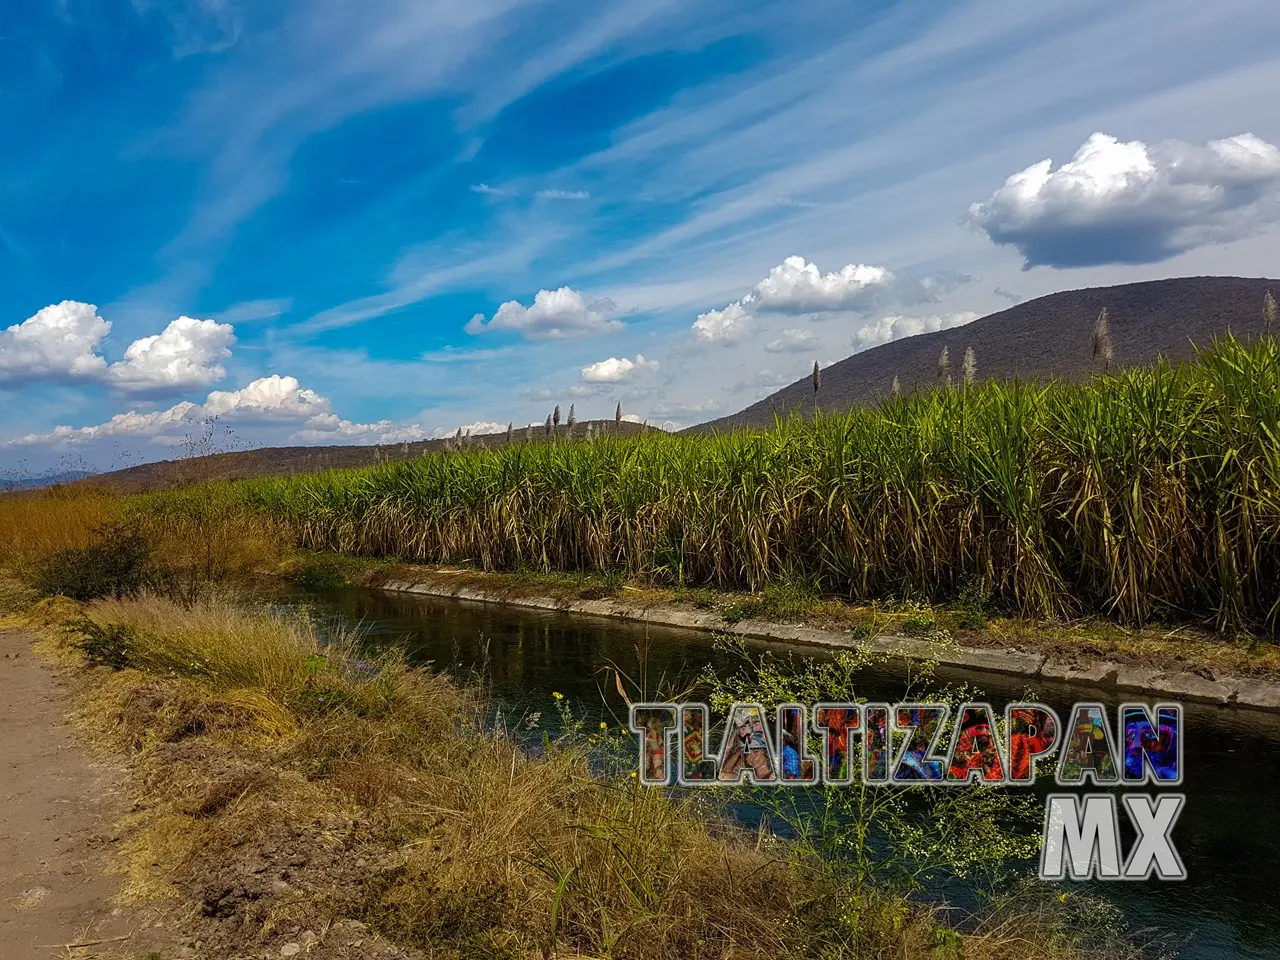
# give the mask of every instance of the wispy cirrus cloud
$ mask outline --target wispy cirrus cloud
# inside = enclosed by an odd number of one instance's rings
[[[541,189],[535,192],[535,196],[540,199],[563,200],[585,200],[590,199],[591,195],[589,191],[583,190]]]
[[[821,347],[820,339],[811,331],[797,328],[790,328],[783,331],[780,337],[767,343],[764,348],[767,353],[809,353]]]
[[[829,5],[619,3],[602,10],[577,0],[374,0],[358,6],[340,0],[210,1],[240,14],[229,46],[210,30],[206,60],[171,70],[176,39],[160,8],[127,22],[154,26],[141,47],[122,44],[106,67],[86,61],[64,73],[111,85],[111,114],[91,123],[85,105],[21,126],[76,90],[63,87],[25,112],[0,105],[28,164],[0,187],[6,212],[0,257],[21,258],[7,323],[29,315],[63,274],[116,325],[97,341],[92,322],[59,347],[30,355],[50,376],[7,375],[24,405],[22,432],[47,433],[50,423],[100,423],[101,395],[130,344],[157,337],[148,360],[196,390],[220,368],[239,385],[279,368],[334,402],[311,428],[279,420],[271,436],[347,440],[395,429],[528,418],[541,410],[534,389],[587,406],[630,390],[639,416],[723,394],[737,402],[793,379],[816,342],[851,349],[997,307],[1056,289],[1054,268],[1086,258],[1071,277],[1079,286],[1150,278],[1134,264],[1155,249],[1170,273],[1262,273],[1272,270],[1265,197],[1247,202],[1248,182],[1195,172],[1208,151],[1246,130],[1268,145],[1280,143],[1280,127],[1265,92],[1280,85],[1280,9],[1265,0],[1228,0],[1170,12],[1164,0],[957,1],[941,7],[910,0],[839,17]],[[1063,171],[1090,133],[1104,129],[1121,148],[1138,143],[1166,186],[1183,176],[1197,189],[1142,202],[1132,189],[1111,190],[1099,160],[1067,171],[1092,183],[1089,203],[1072,204]],[[193,343],[159,364],[163,330],[182,315],[237,327],[234,358]],[[661,373],[630,384],[582,381],[580,372],[603,358],[657,361]],[[1041,188],[1019,200],[1000,184],[1038,158],[1053,157]],[[98,144],[101,169],[53,162],[86,141]],[[94,230],[59,229],[78,220],[63,195],[102,209]],[[478,314],[473,331],[493,329],[500,354],[475,350],[465,319]],[[536,292],[566,288],[582,302],[540,310]],[[977,199],[990,242],[956,223]],[[295,293],[293,302],[243,301],[263,290]],[[1160,222],[1138,236],[1120,209]],[[628,305],[626,316],[598,307],[606,298]],[[154,413],[134,388],[131,413]],[[40,88],[34,63],[13,68]],[[1098,245],[1081,239],[1104,228],[1112,236]],[[608,352],[586,334],[610,333]],[[53,399],[79,414],[54,417]]]
[[[223,323],[236,326],[260,322],[273,319],[286,313],[292,308],[293,302],[291,298],[267,298],[240,302],[216,313],[216,319]]]

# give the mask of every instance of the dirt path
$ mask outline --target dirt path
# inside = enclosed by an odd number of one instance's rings
[[[54,957],[77,960],[100,956],[144,956],[153,948],[151,930],[141,930],[142,919],[129,911],[115,909],[110,900],[120,887],[120,878],[107,873],[112,845],[112,824],[122,811],[124,772],[120,767],[92,756],[67,722],[69,684],[49,665],[32,653],[30,635],[0,629],[0,960],[41,960]]]

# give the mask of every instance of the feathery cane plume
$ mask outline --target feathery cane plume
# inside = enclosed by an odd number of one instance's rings
[[[901,396],[901,387],[899,377],[895,375],[892,382],[891,389],[892,396],[896,398]]]
[[[509,422],[506,432],[505,439],[506,443],[510,444],[512,442],[513,428],[513,424]]]
[[[944,346],[940,355],[937,366],[937,377],[940,382],[949,380],[950,361],[948,348]]]
[[[558,428],[561,420],[560,406],[557,404],[554,409],[553,416],[553,426]]]
[[[526,425],[525,432],[525,441],[532,441],[533,437],[533,425],[531,422]]]
[[[1263,314],[1265,325],[1265,332],[1268,337],[1272,335],[1277,315],[1277,303],[1275,298],[1269,289],[1264,296]]]
[[[551,414],[549,414],[546,419],[545,426],[545,433],[548,437],[551,435],[553,427],[553,419]]]
[[[571,403],[570,409],[568,414],[567,425],[571,433],[576,421],[576,417],[575,404]]]
[[[1107,310],[1104,306],[1095,322],[1091,340],[1092,346],[1093,359],[1101,361],[1107,371],[1113,359],[1113,348],[1109,326],[1109,315]]]
[[[975,354],[972,345],[966,348],[962,364],[963,379],[966,386],[971,385],[975,382],[977,370]]]
[[[622,421],[622,413],[620,401],[616,404],[614,422],[615,420],[615,432],[619,429]]]

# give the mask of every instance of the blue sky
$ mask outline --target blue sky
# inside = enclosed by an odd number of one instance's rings
[[[1053,290],[1186,274],[1280,275],[1280,116],[1269,91],[1280,89],[1280,6],[1266,0],[1000,1],[793,4],[475,0],[60,0],[9,0],[0,16],[0,471],[38,471],[82,460],[97,468],[175,456],[175,445],[213,414],[244,443],[387,442],[543,419],[554,404],[576,404],[579,418],[611,416],[616,402],[636,418],[680,426],[737,410],[808,370],[893,338],[952,325]]]

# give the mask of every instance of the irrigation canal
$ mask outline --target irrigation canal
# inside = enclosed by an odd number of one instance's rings
[[[1168,947],[1187,960],[1280,960],[1280,716],[1188,704],[1185,715],[1185,792],[1188,802],[1172,834],[1189,874],[1184,883],[1147,882],[1091,884],[1091,893],[1107,898],[1123,912],[1134,929],[1158,928],[1167,934]],[[538,711],[552,717],[552,691],[561,693],[591,718],[625,722],[625,705],[602,670],[610,662],[630,671],[637,667],[637,646],[644,646],[648,676],[693,679],[717,656],[707,634],[572,614],[343,587],[336,590],[288,592],[277,599],[288,605],[305,605],[333,625],[361,625],[371,644],[404,644],[412,660],[466,676],[482,669],[497,703],[512,717]],[[939,676],[979,688],[998,709],[1013,700],[1035,699],[1053,705],[1065,719],[1068,705],[1079,700],[1115,701],[1115,694],[1074,685],[947,671]],[[903,687],[901,678],[877,678],[867,695],[892,702]],[[810,647],[794,649],[803,656],[824,656]]]

